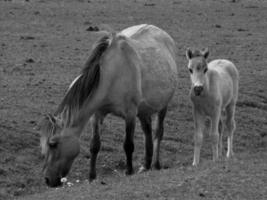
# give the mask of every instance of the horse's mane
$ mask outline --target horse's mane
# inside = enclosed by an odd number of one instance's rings
[[[72,120],[70,120],[74,115],[78,113],[88,98],[95,90],[98,86],[100,77],[100,59],[104,52],[106,51],[110,44],[110,39],[111,39],[109,35],[105,35],[96,42],[93,48],[92,52],[83,69],[82,70],[80,75],[74,82],[68,90],[62,101],[59,106],[55,114],[56,115],[64,113],[66,125],[70,124]]]

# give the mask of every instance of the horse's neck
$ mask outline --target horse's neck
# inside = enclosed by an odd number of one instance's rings
[[[65,127],[63,131],[62,132],[63,135],[66,136],[74,136],[78,138],[79,138],[82,132],[84,126],[78,125],[80,126]]]

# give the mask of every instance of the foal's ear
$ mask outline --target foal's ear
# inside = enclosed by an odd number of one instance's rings
[[[208,58],[209,54],[209,52],[208,48],[205,48],[202,52],[203,57],[206,59]]]
[[[186,56],[189,61],[193,56],[193,54],[190,48],[187,48],[186,51]]]

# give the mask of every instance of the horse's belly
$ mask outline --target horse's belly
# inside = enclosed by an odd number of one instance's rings
[[[140,105],[139,110],[145,109],[145,110],[149,109],[153,111],[158,111],[166,107],[173,95],[177,84],[177,68],[175,59],[169,48],[173,47],[168,47],[163,43],[156,40],[152,37],[145,37],[138,40],[133,41],[135,48],[138,53],[140,57],[141,85],[142,96]]]
[[[152,66],[148,68],[147,68],[142,72],[144,72],[142,76],[142,97],[141,102],[143,107],[151,108],[153,110],[158,111],[167,106],[168,103],[172,97],[174,93],[176,87],[177,81],[177,73],[171,69],[171,66],[167,65],[161,66]]]
[[[156,111],[160,111],[162,108],[166,107],[172,97],[175,91],[169,88],[165,88],[165,91],[156,89],[150,89],[149,91],[145,92],[147,94],[144,94],[142,99],[141,100],[140,104],[142,108],[154,110],[156,113]]]

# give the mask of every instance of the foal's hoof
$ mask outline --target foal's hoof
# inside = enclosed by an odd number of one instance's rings
[[[227,159],[231,159],[235,157],[233,152],[229,153],[227,151],[226,157]]]
[[[197,167],[199,165],[199,161],[193,161],[192,165],[193,167]]]

